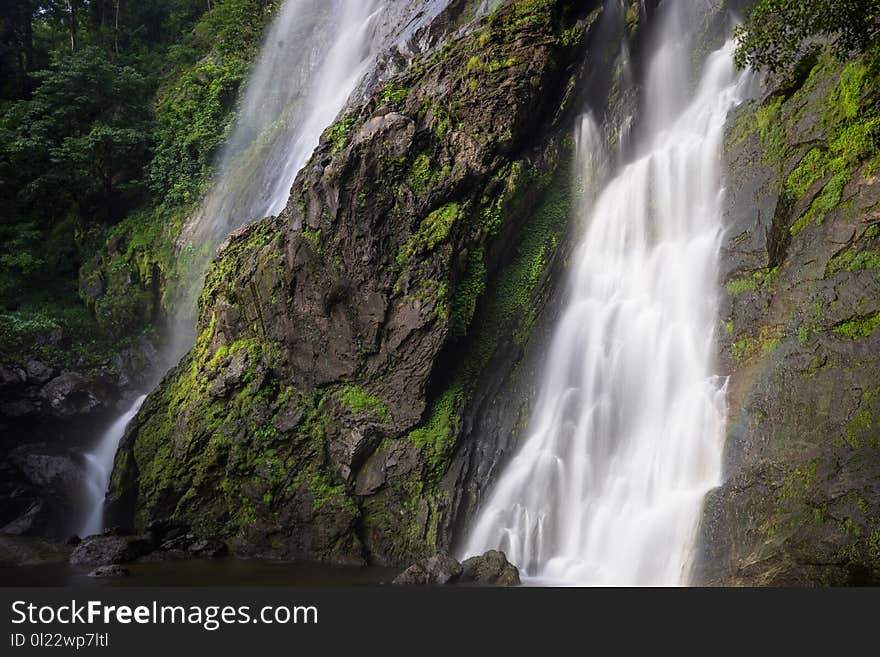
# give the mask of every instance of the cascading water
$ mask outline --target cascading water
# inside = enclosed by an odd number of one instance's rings
[[[528,438],[503,472],[479,513],[464,550],[466,556],[497,547],[538,583],[598,585],[686,585],[705,493],[720,483],[725,413],[725,382],[712,374],[717,316],[717,264],[722,230],[720,156],[724,124],[729,110],[739,102],[746,77],[734,74],[732,41],[708,57],[695,90],[688,87],[689,51],[675,15],[663,22],[661,42],[647,73],[643,116],[633,161],[623,167],[585,212],[586,233],[576,250],[567,304],[553,338]],[[579,168],[596,167],[595,139],[579,139]],[[581,134],[596,132],[594,124],[587,120]]]
[[[102,436],[93,452],[85,453],[86,473],[86,493],[89,512],[79,533],[82,537],[100,532],[103,528],[103,505],[109,483],[115,456],[118,446],[128,424],[135,416],[146,398],[145,394],[136,399],[132,405],[123,415],[116,419]]]
[[[286,205],[294,178],[320,140],[320,135],[341,111],[350,95],[361,85],[382,52],[396,45],[403,53],[419,45],[405,43],[449,4],[448,0],[286,0],[273,22],[242,100],[230,139],[219,159],[215,178],[200,210],[192,215],[182,233],[180,249],[191,261],[180,272],[184,279],[178,285],[173,305],[176,315],[172,319],[162,367],[171,368],[190,347],[194,336],[196,301],[204,274],[216,248],[231,231],[251,221],[280,211]],[[117,448],[128,423],[137,413],[145,397],[141,397],[108,429],[85,459],[86,496],[89,506],[80,534],[91,534],[102,529],[104,500]],[[497,0],[487,0],[478,11],[485,12],[497,4]]]

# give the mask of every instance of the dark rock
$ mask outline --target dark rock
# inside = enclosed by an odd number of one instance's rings
[[[482,555],[469,558],[462,563],[461,582],[495,586],[517,586],[521,584],[518,568],[510,563],[502,552],[495,550],[490,550]]]
[[[101,405],[101,399],[105,397],[98,383],[74,372],[64,372],[47,383],[40,392],[40,396],[48,405],[53,412],[63,417],[77,415],[82,415],[94,410]]]
[[[40,385],[49,381],[53,374],[52,368],[41,362],[36,360],[29,360],[26,366],[26,370],[29,382],[30,382]]]
[[[82,538],[77,535],[71,535],[64,544],[71,546],[77,546],[82,542]]]
[[[0,566],[33,566],[57,563],[64,563],[68,561],[70,550],[68,546],[41,538],[29,536],[12,536],[0,531]]]
[[[100,566],[88,573],[88,577],[99,578],[125,577],[130,575],[130,571],[126,568],[122,566],[113,564],[115,565],[110,565]]]
[[[206,540],[202,539],[195,542],[188,547],[189,553],[195,556],[205,558],[216,558],[224,556],[228,553],[228,548],[224,542],[215,540]]]
[[[85,538],[74,550],[70,557],[70,563],[76,565],[100,565],[124,563],[132,561],[149,552],[153,549],[153,543],[148,537],[138,536],[93,536]]]
[[[444,554],[440,554],[420,560],[410,566],[393,580],[393,584],[400,585],[438,585],[455,583],[462,574],[462,565],[452,557]]]
[[[25,371],[20,368],[14,366],[0,365],[0,389],[11,387],[18,386],[26,382],[27,378]]]

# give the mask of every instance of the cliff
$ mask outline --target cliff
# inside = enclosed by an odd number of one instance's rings
[[[880,570],[880,398],[877,373],[880,362],[880,169],[877,102],[880,86],[877,52],[843,63],[822,51],[806,57],[789,77],[767,79],[761,102],[743,106],[729,126],[726,151],[727,229],[722,261],[726,300],[720,327],[723,369],[730,374],[726,484],[709,498],[703,537],[705,549],[699,577],[703,582],[748,585],[864,584],[878,581]]]
[[[450,37],[443,47],[416,58],[407,69],[355,105],[325,132],[320,147],[295,181],[287,209],[233,234],[210,269],[201,298],[197,344],[148,399],[127,433],[117,456],[108,507],[112,522],[141,528],[158,519],[184,521],[203,534],[226,538],[240,554],[350,562],[402,563],[447,547],[465,482],[449,466],[466,431],[479,380],[493,367],[514,368],[534,322],[567,224],[572,195],[568,169],[573,91],[583,77],[600,3],[535,0],[504,4],[481,23]]]

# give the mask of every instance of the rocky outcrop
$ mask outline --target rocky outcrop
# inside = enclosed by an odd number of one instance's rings
[[[451,556],[441,554],[419,560],[410,566],[393,580],[394,585],[443,585],[457,582],[462,573],[462,565]]]
[[[880,191],[877,100],[880,95],[877,61],[861,59],[842,64],[821,53],[805,60],[788,79],[768,81],[763,101],[742,108],[730,125],[727,141],[727,225],[722,274],[726,283],[721,362],[730,375],[725,484],[708,499],[703,535],[704,551],[696,579],[705,583],[786,585],[878,583],[880,576],[880,386]]]
[[[109,513],[120,523],[144,527],[155,518],[181,519],[203,534],[227,537],[237,553],[352,563],[407,563],[447,547],[454,514],[448,464],[460,445],[479,379],[497,365],[512,369],[520,357],[496,358],[499,351],[520,354],[537,316],[545,284],[565,232],[572,194],[567,170],[570,112],[601,2],[506,2],[493,15],[416,60],[329,127],[315,155],[297,178],[286,211],[232,234],[206,279],[196,345],[147,400],[123,440],[113,477]]]
[[[499,586],[517,586],[521,584],[518,568],[509,562],[504,553],[496,550],[490,550],[482,555],[469,558],[462,563],[461,581],[482,585]]]
[[[472,585],[505,587],[510,586],[519,586],[521,582],[518,569],[508,561],[504,553],[494,550],[490,550],[482,555],[472,557],[461,563],[446,554],[439,554],[416,561],[393,580],[394,585],[438,585],[462,583]]]
[[[120,408],[145,380],[157,360],[156,350],[146,338],[97,364],[77,361],[76,353],[60,329],[53,329],[21,354],[2,353],[0,368],[0,533],[41,535],[63,538],[77,529],[76,525],[86,512],[83,506],[83,452],[91,448]]]

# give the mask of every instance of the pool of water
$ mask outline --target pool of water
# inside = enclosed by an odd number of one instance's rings
[[[131,574],[127,577],[95,578],[87,576],[93,567],[57,563],[26,566],[0,566],[0,586],[263,586],[365,586],[389,584],[401,570],[378,567],[344,567],[321,564],[237,559],[225,558],[209,560],[187,560],[124,564]]]

